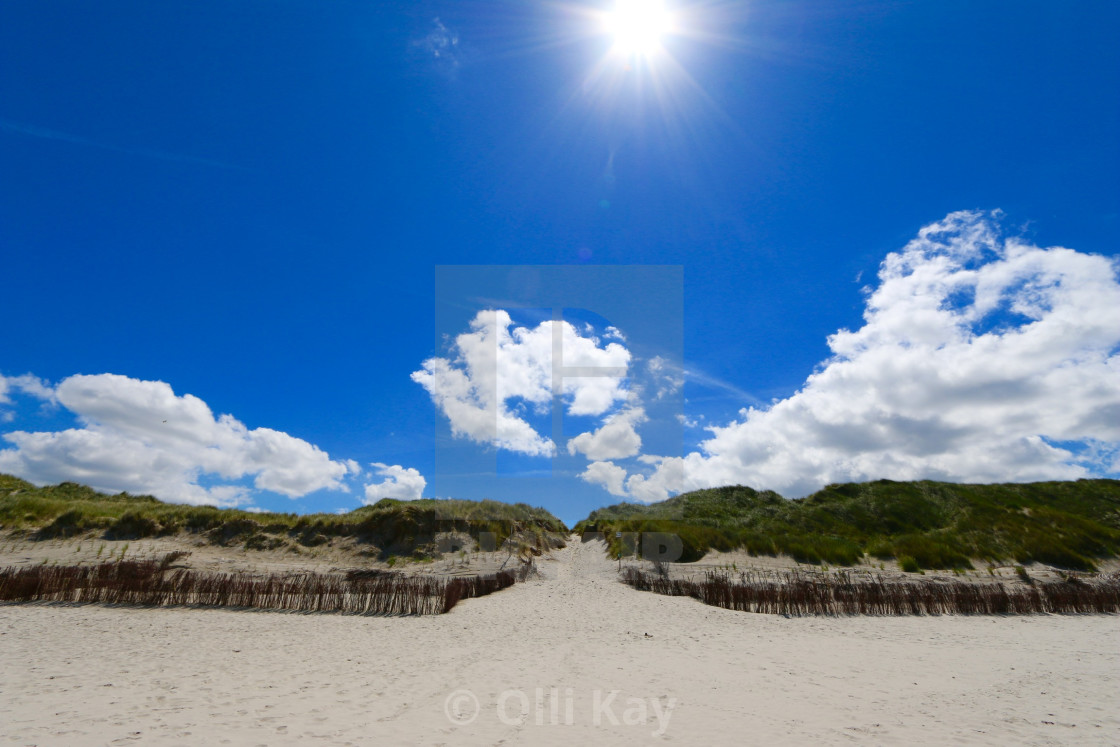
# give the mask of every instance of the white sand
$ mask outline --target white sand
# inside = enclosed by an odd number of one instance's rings
[[[488,597],[466,601],[447,615],[422,618],[378,618],[205,610],[0,605],[0,744],[77,745],[120,744],[462,744],[802,744],[829,743],[1120,744],[1120,617],[1089,616],[791,619],[730,611],[629,589],[615,581],[614,564],[602,557],[601,544],[575,544],[540,562],[544,577]],[[480,708],[472,723],[453,723],[445,711],[471,713],[471,695],[447,702],[457,690],[471,691]],[[557,688],[557,721],[551,725],[549,688]],[[599,714],[593,707],[619,690]],[[521,718],[522,693],[529,712]]]

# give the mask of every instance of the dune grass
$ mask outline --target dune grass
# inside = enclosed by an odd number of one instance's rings
[[[973,559],[991,562],[1040,563],[1072,570],[1093,570],[1097,560],[1120,556],[1120,481],[1102,479],[1022,484],[967,485],[927,481],[909,482],[881,481],[831,485],[803,499],[787,500],[776,493],[737,486],[690,492],[653,505],[620,504],[593,511],[574,531],[603,531],[613,553],[626,550],[616,533],[667,532],[681,536],[685,562],[697,560],[710,550],[743,549],[754,555],[789,555],[804,563],[852,565],[875,558],[900,560],[907,570],[971,568]]]
[[[508,504],[492,501],[436,500],[400,501],[389,499],[342,514],[255,513],[241,510],[165,503],[153,497],[122,494],[108,495],[72,482],[40,487],[8,475],[0,475],[0,528],[24,533],[32,539],[55,539],[93,534],[105,539],[129,540],[186,533],[203,537],[214,544],[243,546],[248,549],[307,548],[323,545],[335,538],[349,538],[382,557],[429,557],[439,552],[436,535],[451,532],[467,534],[482,546],[499,547],[510,540],[538,551],[562,545],[568,529],[548,511],[522,503]]]

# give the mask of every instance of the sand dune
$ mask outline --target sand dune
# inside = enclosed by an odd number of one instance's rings
[[[714,744],[823,743],[1116,744],[1120,739],[1115,697],[1120,685],[1120,619],[1114,616],[1076,616],[793,619],[727,611],[689,600],[634,591],[616,582],[615,564],[603,557],[601,544],[577,542],[539,561],[542,576],[492,596],[464,602],[447,615],[419,618],[378,618],[182,609],[28,606],[0,606],[0,744],[389,744]]]

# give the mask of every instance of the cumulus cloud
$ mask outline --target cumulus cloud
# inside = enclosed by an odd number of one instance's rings
[[[678,491],[739,482],[797,497],[831,482],[889,478],[986,482],[1066,479],[1117,472],[1120,447],[1120,285],[1116,260],[1059,247],[1043,248],[1001,234],[998,213],[958,212],[922,229],[916,239],[883,260],[875,289],[868,290],[863,326],[853,331],[842,329],[827,339],[832,353],[793,395],[766,408],[747,408],[729,425],[708,427],[713,435],[685,457],[658,458],[653,473],[631,475],[625,484],[634,498],[658,501]]]
[[[569,454],[581,453],[591,461],[599,461],[631,457],[636,455],[640,452],[642,440],[634,427],[648,420],[644,410],[641,406],[630,406],[608,417],[598,430],[577,435],[568,441],[567,446]]]
[[[52,394],[58,403],[75,414],[83,427],[54,432],[10,432],[2,437],[15,448],[0,450],[0,469],[40,484],[75,480],[108,492],[123,491],[152,494],[167,501],[195,504],[239,505],[252,498],[246,486],[228,483],[252,476],[254,487],[295,498],[320,489],[344,489],[341,479],[350,471],[347,463],[331,460],[327,453],[303,440],[269,428],[250,429],[230,415],[215,416],[205,402],[190,394],[179,396],[165,382],[140,380],[115,374],[76,375],[63,380],[53,392],[44,387],[40,395]]]
[[[604,345],[593,335],[584,336],[568,322],[545,321],[534,327],[515,327],[506,310],[480,310],[470,324],[470,331],[456,336],[451,358],[429,358],[411,377],[428,391],[434,402],[449,420],[454,435],[492,446],[534,456],[552,455],[556,448],[550,439],[541,436],[510,404],[521,403],[541,414],[547,411],[553,400],[553,348],[555,335],[562,348],[563,377],[560,391],[568,414],[599,416],[627,397],[625,376],[631,357],[627,348],[613,341]],[[601,375],[609,370],[619,375]]]
[[[591,463],[585,471],[580,474],[580,478],[587,482],[601,486],[614,496],[625,496],[626,492],[623,485],[627,473],[625,469],[608,461],[596,461]]]
[[[380,463],[371,463],[377,474],[385,478],[382,482],[365,485],[365,504],[370,505],[384,498],[389,498],[406,501],[420,499],[427,482],[419,471],[413,468],[407,468],[397,465],[388,465]]]

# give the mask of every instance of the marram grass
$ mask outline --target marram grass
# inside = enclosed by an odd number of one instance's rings
[[[905,563],[906,570],[970,568],[973,561],[1039,563],[1070,570],[1093,570],[1099,560],[1120,557],[1120,480],[1097,479],[1023,484],[970,485],[927,481],[909,482],[881,481],[831,485],[803,499],[788,500],[773,492],[735,486],[695,491],[653,505],[619,504],[594,511],[574,528],[576,532],[602,531],[615,554],[626,549],[615,533],[666,532],[681,536],[685,562],[697,560],[710,550],[743,549],[754,555],[788,555],[805,563],[847,565],[893,558]]]
[[[429,556],[438,552],[436,536],[444,531],[466,534],[478,541],[483,535],[498,548],[508,540],[539,550],[562,546],[568,529],[548,511],[522,503],[508,504],[492,501],[436,500],[399,501],[389,499],[342,514],[255,513],[239,510],[165,503],[151,496],[100,493],[88,487],[68,482],[53,486],[38,487],[20,479],[0,473],[0,528],[27,534],[32,539],[55,539],[95,534],[105,539],[128,540],[189,533],[215,544],[244,546],[248,549],[306,548],[319,546],[336,539],[347,539],[370,548],[384,560],[391,556]]]

